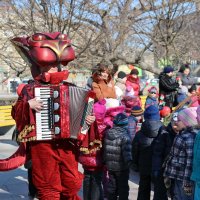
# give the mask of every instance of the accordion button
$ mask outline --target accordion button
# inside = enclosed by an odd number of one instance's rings
[[[59,121],[60,117],[59,115],[55,115],[54,117],[54,121],[57,122]]]
[[[59,134],[60,132],[60,128],[59,127],[55,127],[55,134]]]
[[[55,98],[58,98],[59,96],[59,92],[55,90],[53,93],[53,97]]]
[[[59,108],[59,104],[58,103],[54,103],[54,110],[58,110]]]

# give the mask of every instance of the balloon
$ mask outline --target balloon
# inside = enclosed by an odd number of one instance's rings
[[[166,106],[165,105],[162,109],[161,111],[160,109],[160,116],[163,118],[168,117],[166,116],[170,116],[168,115],[172,112],[171,111],[170,107]]]

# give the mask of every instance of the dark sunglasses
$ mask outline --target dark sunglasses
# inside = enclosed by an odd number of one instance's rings
[[[156,92],[149,92],[152,94],[156,94]]]

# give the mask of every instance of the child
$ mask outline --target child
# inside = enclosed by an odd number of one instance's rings
[[[176,125],[179,133],[175,138],[172,147],[168,156],[164,163],[165,168],[164,173],[165,180],[168,179],[172,179],[174,184],[173,190],[174,194],[174,199],[181,200],[194,200],[194,194],[193,192],[194,188],[194,183],[190,179],[192,172],[193,150],[195,137],[197,132],[197,130],[193,128],[198,125],[197,118],[197,114],[196,112],[197,108],[193,107],[189,107],[191,108],[186,108],[182,110],[178,113]]]
[[[177,96],[177,102],[178,104],[182,102],[182,101],[188,97],[188,88],[185,86],[181,85],[180,87],[179,85],[179,88]]]
[[[158,92],[157,88],[153,86],[154,87],[152,87],[147,91],[149,92],[147,97],[146,100],[145,104],[145,108],[150,107],[148,106],[153,105],[159,108],[158,96]]]
[[[114,126],[106,132],[105,138],[104,141],[104,158],[106,166],[108,170],[109,176],[109,180],[107,188],[107,196],[108,200],[117,200],[117,196],[119,196],[119,200],[128,200],[129,190],[128,182],[129,178],[129,168],[132,162],[131,149],[131,141],[130,136],[129,136],[127,127],[128,125],[128,119],[126,115],[122,113],[118,113],[114,118]]]
[[[141,125],[143,113],[144,112],[142,108],[139,106],[133,106],[133,108],[132,108],[130,116],[128,118],[128,131],[131,138],[131,142],[135,136],[136,132],[139,131],[140,127],[139,125]]]
[[[102,140],[104,132],[104,131],[106,127],[104,124],[104,119],[106,111],[106,105],[105,107],[106,102],[104,98],[94,104],[93,109],[93,110],[96,120],[91,126],[87,134],[80,147],[79,163],[80,162],[81,163],[84,170],[83,191],[83,199],[86,200],[103,200],[103,191],[102,184],[103,172],[102,151]]]
[[[139,170],[140,177],[138,195],[137,199],[140,200],[150,200],[151,184],[151,177],[152,155],[152,146],[153,142],[158,135],[160,129],[163,125],[160,120],[160,116],[158,108],[152,105],[151,104],[144,112],[144,117],[145,121],[142,124],[141,129],[136,135],[134,139],[133,138],[132,147],[133,165],[135,169]]]
[[[194,83],[191,87],[191,88],[188,89],[189,95],[191,95],[190,107],[198,107],[199,105],[199,100],[197,96],[197,88],[195,84]]]
[[[126,87],[125,83],[127,78],[126,77],[126,73],[122,71],[120,71],[119,73],[118,71],[117,78],[115,84],[115,89],[118,100],[119,99],[123,98],[121,97],[124,96],[126,88]]]
[[[156,139],[155,140],[153,146],[152,165],[152,175],[154,186],[154,200],[167,200],[167,191],[165,185],[164,186],[163,170],[162,166],[165,160],[169,153],[175,137],[179,132],[176,125],[178,112],[177,114],[177,112],[172,115],[172,118],[170,122],[166,128],[162,127],[159,132],[160,132]],[[169,190],[170,194],[171,199],[173,199],[173,195],[169,187],[168,192]]]
[[[127,115],[128,117],[131,113],[131,109],[132,111],[133,106],[138,106],[142,107],[141,100],[139,96],[129,97],[131,96],[126,96],[121,100],[121,104],[125,107],[125,112]]]
[[[140,80],[138,76],[139,73],[137,69],[132,69],[130,73],[127,77],[126,83],[126,87],[131,86],[132,90],[133,88],[134,94],[135,96],[139,96],[140,88]]]

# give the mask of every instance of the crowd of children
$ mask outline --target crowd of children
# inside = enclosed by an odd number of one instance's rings
[[[99,65],[93,75],[93,81],[91,86],[97,97],[94,107],[94,113],[96,120],[91,127],[87,137],[82,143],[79,161],[83,166],[85,178],[84,177],[83,188],[84,200],[102,200],[106,198],[109,200],[128,200],[129,192],[128,179],[129,181],[129,170],[135,170],[139,172],[139,178],[138,200],[150,200],[152,182],[154,186],[154,200],[167,200],[169,196],[174,200],[197,200],[200,195],[200,180],[199,153],[198,155],[200,132],[199,126],[200,120],[200,113],[199,100],[196,94],[196,89],[193,85],[189,90],[179,82],[179,88],[174,88],[177,92],[179,102],[181,102],[189,96],[191,96],[183,107],[170,116],[170,120],[167,126],[163,124],[163,117],[167,116],[161,114],[166,103],[172,105],[171,100],[166,102],[164,97],[162,102],[158,100],[160,91],[155,87],[149,88],[143,111],[139,92],[140,88],[139,83],[138,70],[134,69],[127,75],[121,71],[117,73],[115,84],[112,78],[111,73],[106,65]],[[164,71],[164,77],[167,73],[171,74],[173,70],[168,66]],[[161,83],[166,86],[165,79]],[[168,108],[170,113],[172,108]]]

